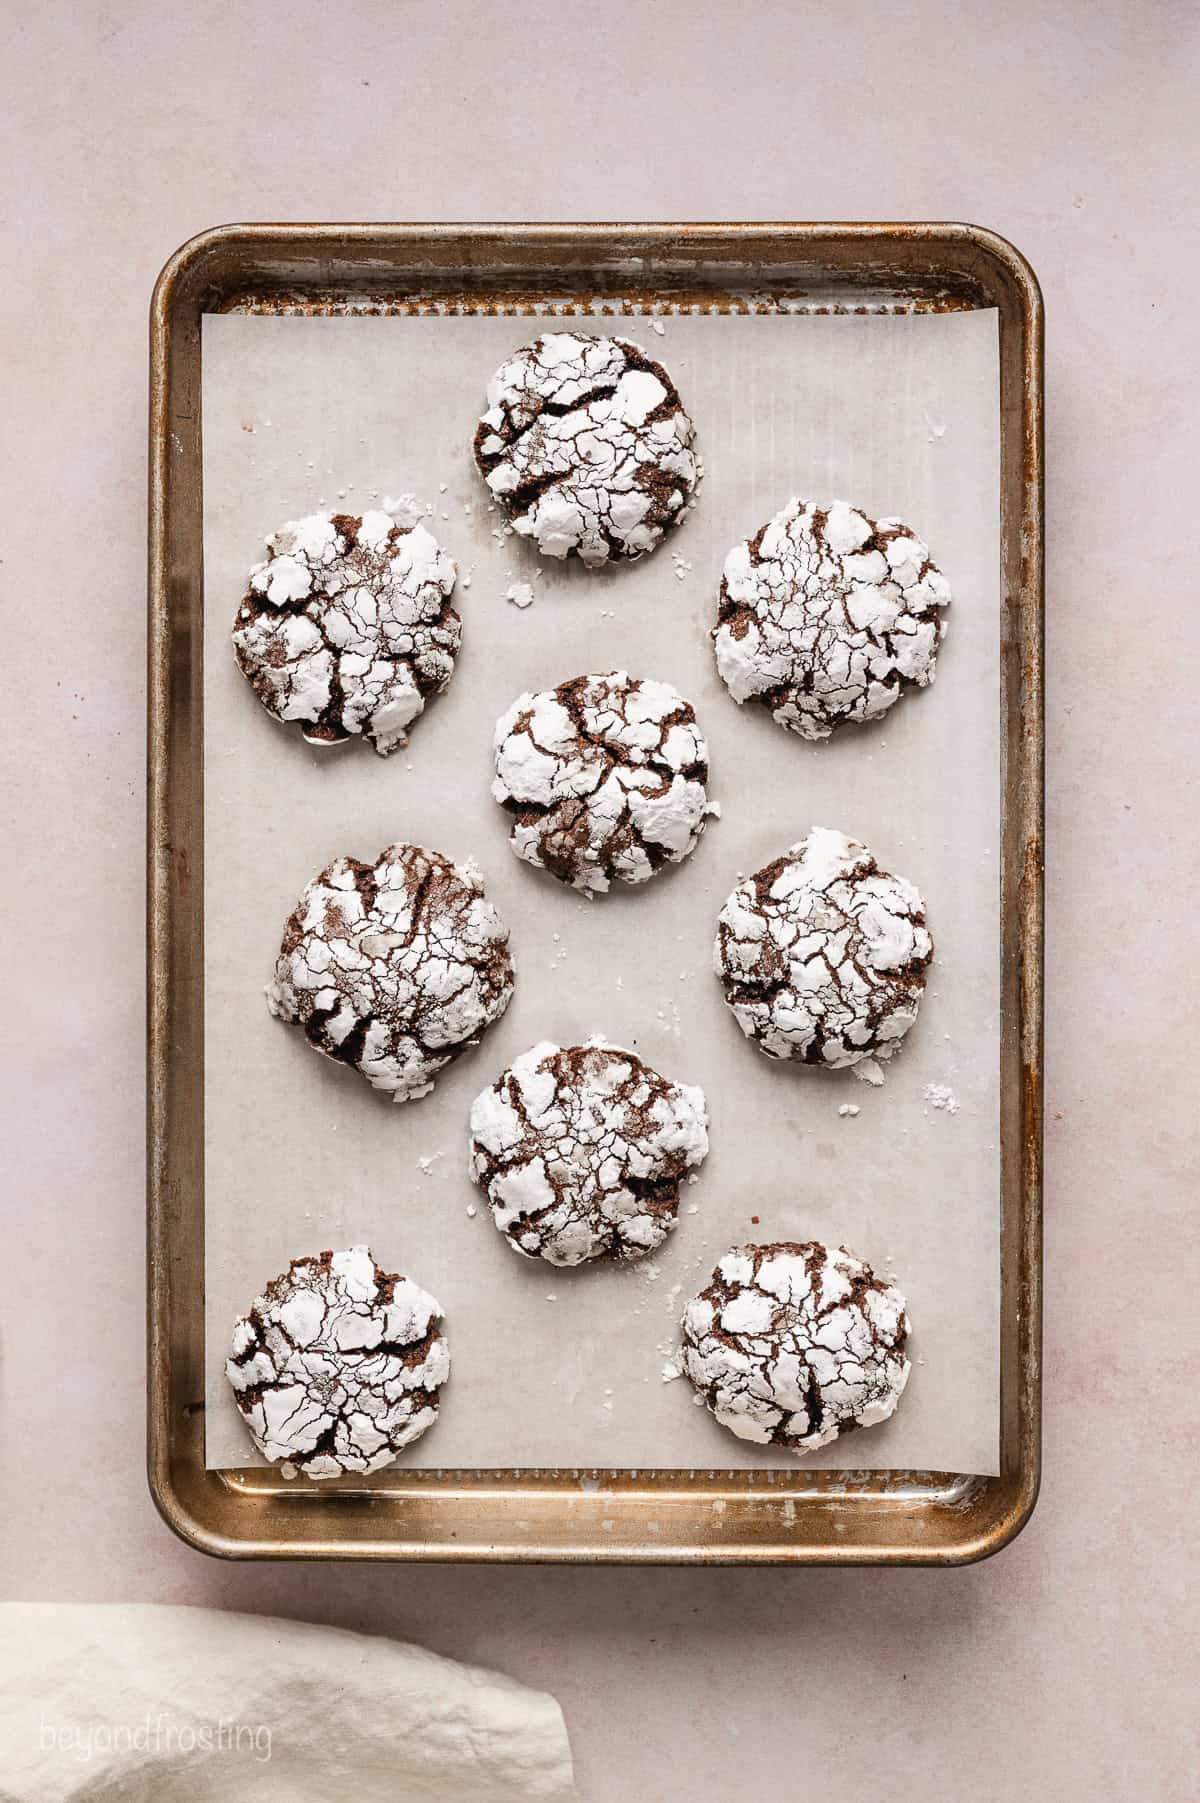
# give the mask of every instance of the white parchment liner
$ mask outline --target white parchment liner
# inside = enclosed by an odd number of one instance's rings
[[[996,315],[979,312],[909,317],[716,316],[581,323],[632,337],[667,364],[697,425],[707,471],[696,510],[650,559],[599,574],[551,564],[500,528],[469,449],[490,371],[545,323],[523,318],[204,318],[207,1464],[217,1468],[258,1462],[221,1372],[233,1319],[290,1257],[367,1240],[384,1266],[413,1276],[443,1302],[454,1364],[439,1423],[404,1461],[424,1467],[747,1467],[797,1462],[735,1440],[661,1372],[683,1303],[734,1242],[814,1237],[844,1244],[903,1283],[913,1325],[913,1376],[894,1420],[812,1455],[809,1466],[997,1472],[999,1360],[999,432]],[[397,1108],[268,1015],[263,998],[284,922],[307,879],[338,853],[368,858],[401,837],[477,860],[513,935],[517,993],[506,1018],[420,1102]],[[361,743],[319,752],[270,719],[236,669],[228,635],[249,567],[279,523],[323,506],[355,513],[408,490],[434,505],[428,524],[472,580],[456,594],[465,640],[453,684],[416,725],[410,747],[382,761]],[[885,720],[812,747],[727,696],[708,642],[724,553],[797,492],[899,516],[925,537],[955,592],[935,687],[903,699]],[[667,1075],[704,1086],[711,1109],[711,1154],[664,1250],[640,1266],[559,1271],[511,1252],[466,1175],[466,1114],[475,1092],[537,1038],[573,1042],[598,1032],[632,1046]],[[816,824],[841,827],[924,892],[937,955],[921,1017],[879,1090],[841,1074],[771,1064],[740,1036],[710,969],[715,917],[732,884]],[[642,888],[586,902],[511,856],[506,818],[489,797],[492,722],[519,690],[617,667],[670,680],[695,703],[710,743],[713,793],[723,806],[693,858]],[[510,582],[534,579],[535,603],[522,612],[503,599]],[[953,1090],[957,1114],[929,1106],[928,1084]]]

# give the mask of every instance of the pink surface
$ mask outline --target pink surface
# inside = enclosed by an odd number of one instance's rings
[[[531,5],[514,15],[483,4],[227,5],[32,8],[9,14],[0,120],[12,190],[5,247],[5,781],[4,1243],[13,1290],[0,1301],[1,1595],[14,1598],[170,1600],[260,1609],[398,1633],[555,1689],[565,1708],[587,1803],[761,1793],[1019,1798],[1191,1798],[1200,1795],[1193,1695],[1194,1331],[1196,1128],[1196,1039],[1194,761],[1198,637],[1189,475],[1198,403],[1193,301],[1200,264],[1185,170],[1196,159],[1200,26],[1187,5],[839,8]],[[142,1469],[142,935],[145,313],[157,267],[182,238],[223,219],[420,218],[970,218],[1012,237],[1040,273],[1048,308],[1049,1022],[1047,1057],[1046,1481],[1037,1514],[1018,1544],[984,1567],[945,1574],[245,1568],[212,1564],[173,1540],[149,1504]]]

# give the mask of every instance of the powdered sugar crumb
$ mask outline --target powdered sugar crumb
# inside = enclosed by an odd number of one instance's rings
[[[953,1115],[959,1111],[960,1103],[954,1091],[946,1085],[932,1082],[925,1085],[922,1093],[924,1098],[934,1109]]]

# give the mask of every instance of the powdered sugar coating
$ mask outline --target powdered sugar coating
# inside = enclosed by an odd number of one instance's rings
[[[535,1045],[476,1098],[470,1114],[470,1174],[488,1195],[495,1224],[518,1252],[564,1267],[600,1257],[635,1259],[659,1248],[676,1223],[680,1181],[687,1170],[701,1164],[708,1150],[706,1101],[701,1089],[669,1081],[628,1051],[596,1038],[581,1046]]]
[[[422,524],[400,524],[391,513],[376,509],[360,516],[320,513],[287,524],[267,540],[269,559],[253,567],[232,636],[240,667],[268,711],[282,722],[299,722],[305,738],[320,745],[363,735],[381,756],[407,743],[409,728],[424,709],[426,698],[447,688],[461,640],[461,622],[450,602],[456,579],[456,565]]]
[[[475,437],[475,458],[493,496],[508,510],[517,533],[535,541],[543,555],[561,559],[573,554],[593,568],[613,558],[636,558],[654,549],[693,493],[699,476],[693,427],[671,379],[660,364],[627,340],[569,332],[550,332],[512,354],[495,373],[487,389],[488,406]]]
[[[517,856],[589,895],[608,890],[613,879],[635,884],[646,882],[664,863],[681,861],[694,849],[715,806],[707,800],[708,751],[692,707],[671,685],[618,672],[574,678],[553,690],[520,695],[496,724],[494,796],[516,819],[509,839]]]
[[[513,978],[506,927],[484,894],[481,875],[472,864],[456,865],[439,853],[401,842],[385,849],[371,865],[349,857],[338,858],[308,884],[286,926],[274,978],[267,990],[268,1007],[279,1019],[300,1024],[313,1047],[350,1066],[398,1102],[420,1098],[432,1089],[436,1074],[504,1013],[512,994]]]
[[[683,1364],[687,1375],[719,1423],[745,1441],[779,1445],[799,1454],[817,1449],[849,1430],[881,1423],[893,1414],[909,1377],[910,1365],[904,1351],[909,1331],[905,1299],[896,1284],[879,1278],[848,1251],[812,1241],[735,1247],[720,1260],[707,1287],[687,1305],[682,1322]]]
[[[768,1056],[836,1067],[850,1066],[868,1058],[888,1060],[916,1019],[933,947],[919,893],[910,882],[880,870],[871,852],[838,831],[817,827],[780,857],[737,885],[720,912],[713,964],[741,1030]]]
[[[236,1323],[225,1372],[256,1445],[264,1457],[319,1479],[386,1468],[437,1420],[441,1387],[449,1376],[450,1361],[437,1301],[409,1279],[382,1271],[365,1245],[292,1261]]]
[[[824,509],[809,500],[793,499],[753,538],[733,548],[726,561],[714,638],[719,672],[737,703],[753,700],[767,706],[778,723],[810,740],[824,739],[840,724],[874,719],[889,710],[905,689],[932,684],[951,593],[948,583],[929,558],[927,546],[898,519],[873,520],[842,501]]]

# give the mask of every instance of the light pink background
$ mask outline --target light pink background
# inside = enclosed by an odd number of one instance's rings
[[[1,118],[5,155],[3,655],[3,1193],[5,1288],[0,1294],[0,1592],[4,1597],[183,1601],[279,1612],[404,1635],[555,1689],[567,1714],[586,1803],[758,1794],[1079,1800],[1200,1796],[1194,1701],[1195,1352],[1197,1085],[1195,742],[1199,630],[1192,493],[1197,419],[1195,163],[1200,24],[1188,4],[767,5],[414,4],[84,4],[7,10]],[[173,1540],[148,1502],[142,1467],[142,935],[145,313],[154,274],[177,242],[222,219],[968,218],[1001,230],[1033,260],[1048,303],[1049,1023],[1047,1058],[1046,1481],[1037,1514],[1018,1544],[984,1567],[949,1573],[241,1568],[211,1563]]]

